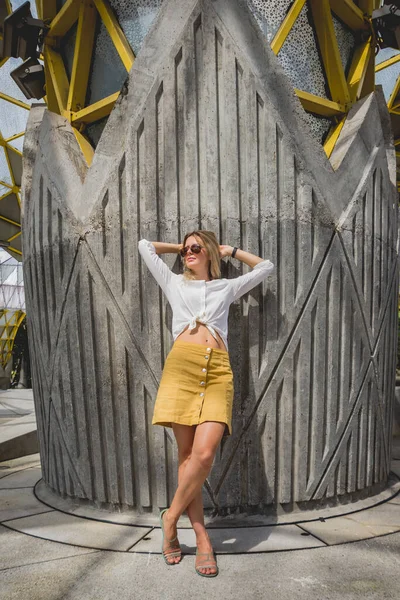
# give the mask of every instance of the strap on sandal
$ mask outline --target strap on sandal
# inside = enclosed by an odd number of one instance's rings
[[[205,560],[206,561],[210,561],[212,560],[214,562],[209,562],[205,564],[197,564],[195,569],[200,568],[208,568],[217,567],[217,564],[216,559],[213,552],[208,553],[204,553],[196,552],[196,557],[199,556],[205,556],[208,558],[204,559],[200,559],[200,563]],[[209,558],[211,555],[211,559]]]

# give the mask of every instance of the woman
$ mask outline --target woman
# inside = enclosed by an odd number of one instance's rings
[[[210,471],[217,448],[226,430],[231,434],[233,387],[233,376],[229,359],[227,339],[229,305],[257,285],[271,273],[274,267],[272,262],[240,249],[226,245],[219,245],[215,235],[212,231],[200,230],[186,234],[182,244],[152,242],[142,239],[138,245],[140,253],[171,305],[173,316],[172,324],[174,344],[166,360],[156,399],[152,423],[172,427],[178,445],[178,487],[170,507],[160,512],[160,520],[163,536],[162,550],[165,562],[171,566],[181,561],[181,551],[177,536],[177,521],[186,509],[195,533],[197,546],[195,570],[201,576],[212,577],[218,575],[218,569],[210,540],[205,527],[202,497],[202,486]],[[233,256],[254,269],[234,279],[221,279],[220,259]],[[164,253],[180,253],[183,261],[183,275],[173,273],[158,255]]]

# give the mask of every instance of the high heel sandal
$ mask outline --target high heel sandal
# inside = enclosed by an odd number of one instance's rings
[[[197,548],[196,552],[196,556],[203,556],[207,557],[199,560],[203,562],[203,564],[199,564],[195,565],[195,569],[197,573],[201,576],[206,577],[214,577],[218,575],[219,571],[214,553],[215,552],[205,553],[200,553]],[[216,573],[202,573],[199,569],[211,568],[216,567]]]
[[[160,513],[160,522],[162,533],[162,541],[161,550],[164,560],[167,565],[171,566],[180,563],[173,562],[169,562],[167,558],[173,558],[177,557],[181,558],[182,552],[181,554],[181,549],[178,541],[178,547],[170,545],[178,539],[177,535],[173,539],[169,540],[165,538],[169,545],[165,551],[164,548],[164,541],[165,533],[164,531],[163,514],[169,509],[165,508]]]

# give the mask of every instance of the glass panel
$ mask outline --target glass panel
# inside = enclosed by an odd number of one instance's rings
[[[341,61],[346,75],[347,76],[350,66],[353,53],[355,46],[355,37],[352,31],[339,20],[336,16],[332,14],[334,28],[338,44],[339,52],[341,57]]]
[[[307,121],[310,128],[310,132],[312,136],[318,143],[323,144],[330,129],[332,122],[330,119],[318,116],[311,113],[305,112],[305,117]]]
[[[21,152],[22,152],[23,148],[24,139],[24,135],[20,137],[15,139],[8,143],[13,147]],[[28,111],[26,111],[26,115],[28,116]]]
[[[293,0],[247,0],[247,4],[260,26],[268,42],[271,43],[275,35],[287,13],[293,3]]]
[[[292,83],[294,87],[321,97],[328,98],[327,91],[328,87],[320,60],[313,28],[309,21],[309,12],[307,4],[305,4],[298,18],[295,22],[278,56],[285,71]]]
[[[88,125],[85,131],[85,134],[89,139],[92,145],[96,147],[101,136],[104,128],[107,122],[108,118],[105,118],[92,124]]]
[[[397,79],[400,74],[400,61],[391,66],[381,70],[382,71],[377,72],[375,77],[377,85],[382,85],[383,91],[386,101],[388,101],[394,89]]]
[[[125,34],[136,56],[138,55],[144,39],[161,7],[163,0],[108,0],[118,19],[119,23]]]
[[[6,159],[5,152],[3,147],[0,147],[0,180],[4,181],[4,182],[9,184],[12,185],[12,182],[8,166]]]
[[[103,23],[98,19],[92,65],[89,80],[86,106],[98,101],[120,90],[127,76],[127,72]]]
[[[3,308],[25,309],[25,303],[23,283],[23,278],[22,263],[8,253],[5,249],[0,248],[0,307]],[[5,319],[9,320],[12,315],[8,314],[0,320],[4,323]]]
[[[399,54],[400,54],[400,51],[396,49],[392,48],[384,48],[380,50],[379,51],[376,57],[376,64],[379,64]]]
[[[23,4],[27,1],[25,0],[11,0],[11,4],[13,12]],[[37,18],[37,13],[36,4],[34,0],[30,0],[30,7],[31,13],[34,18]]]
[[[60,51],[65,67],[66,71],[69,81],[71,80],[73,61],[77,31],[77,24],[76,22],[62,39],[60,46]]]

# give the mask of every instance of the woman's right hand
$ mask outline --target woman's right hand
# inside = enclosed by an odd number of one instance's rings
[[[229,245],[221,245],[219,246],[220,254],[220,258],[229,257],[231,256],[233,251],[233,247]]]

